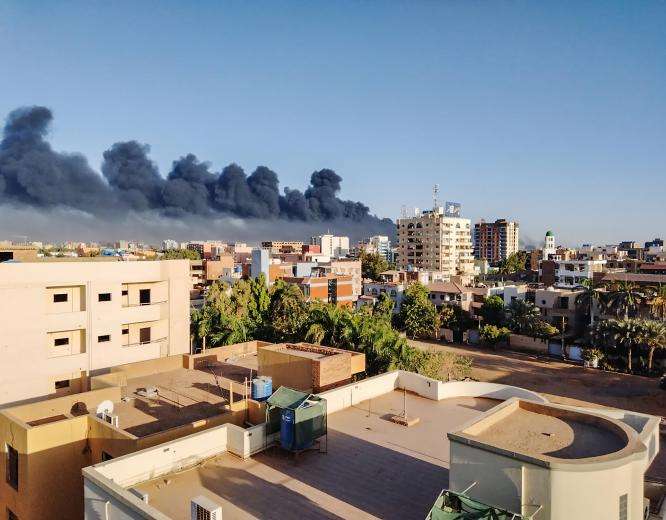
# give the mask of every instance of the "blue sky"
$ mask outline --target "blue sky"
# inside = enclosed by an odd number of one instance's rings
[[[6,0],[0,4],[0,118],[20,105],[39,104],[51,107],[56,115],[50,139],[57,150],[83,152],[97,169],[103,151],[116,141],[134,139],[151,144],[151,155],[166,175],[172,160],[190,151],[219,169],[234,160],[249,172],[262,163],[278,172],[283,186],[304,188],[311,171],[325,167],[334,168],[343,178],[343,197],[366,202],[379,216],[397,217],[401,206],[430,206],[432,184],[439,183],[443,199],[462,201],[464,214],[472,219],[505,217],[520,220],[523,235],[537,242],[551,227],[563,243],[643,240],[666,233],[666,2],[662,1],[345,1],[192,2],[54,1]]]

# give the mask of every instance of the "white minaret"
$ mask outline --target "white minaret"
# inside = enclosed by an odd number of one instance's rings
[[[549,255],[556,255],[555,239],[554,234],[550,230],[545,234],[545,239],[543,251],[543,259],[548,261]]]

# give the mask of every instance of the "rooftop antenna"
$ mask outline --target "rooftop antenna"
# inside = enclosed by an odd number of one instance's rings
[[[439,192],[439,186],[440,185],[436,184],[433,187],[432,191],[433,197],[433,210],[436,211],[439,206],[439,202],[438,198]]]
[[[400,211],[401,218],[407,218],[407,209],[406,205],[402,205],[401,208],[401,213]]]

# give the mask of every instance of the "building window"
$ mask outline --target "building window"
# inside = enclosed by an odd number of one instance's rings
[[[102,335],[98,336],[98,343],[109,342],[110,340],[110,335]]]
[[[56,390],[60,389],[69,388],[70,386],[70,381],[68,380],[63,380],[59,381],[56,381],[55,384],[55,388]]]
[[[65,346],[69,344],[69,338],[55,338],[54,341],[54,346]]]
[[[141,289],[139,292],[139,302],[141,305],[150,304],[151,302],[151,290],[149,289]]]
[[[18,491],[19,481],[18,473],[19,469],[19,458],[17,450],[8,444],[6,444],[7,455],[6,464],[6,480],[9,485]]]
[[[128,290],[124,289],[126,290],[122,290],[121,295],[124,296],[128,296]]]
[[[68,300],[68,294],[66,293],[58,293],[53,295],[53,302],[56,303],[60,303],[67,302]]]
[[[619,497],[619,520],[627,520],[628,516],[628,494],[624,494]]]
[[[122,335],[128,335],[129,333],[129,329],[127,328],[123,328],[122,331]]]
[[[101,302],[107,302],[111,301],[111,293],[99,293],[98,296],[98,301]]]
[[[151,340],[151,329],[150,327],[146,327],[144,328],[140,328],[139,332],[140,342],[141,343],[149,343]]]

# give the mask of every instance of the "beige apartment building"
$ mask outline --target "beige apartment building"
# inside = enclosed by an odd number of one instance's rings
[[[398,264],[401,269],[411,268],[438,271],[444,271],[448,276],[473,273],[474,261],[472,254],[471,227],[471,221],[465,218],[445,216],[443,208],[439,207],[432,210],[428,210],[417,216],[399,218],[397,222],[398,244]]]
[[[0,405],[47,396],[65,395],[87,389],[88,376],[113,366],[189,352],[189,262],[184,260],[130,262],[90,262],[82,260],[73,262],[0,263],[0,352],[2,356],[0,371]]]

